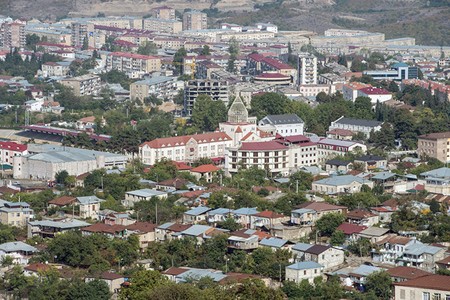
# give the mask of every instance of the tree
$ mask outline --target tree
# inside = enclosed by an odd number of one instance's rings
[[[293,188],[297,191],[297,187],[298,185],[298,190],[301,191],[311,190],[313,179],[313,178],[312,174],[301,171],[298,171],[290,176],[289,180],[292,187]]]
[[[353,253],[361,257],[365,256],[369,256],[371,252],[372,248],[372,246],[370,240],[368,239],[362,238],[364,239],[360,239],[348,245],[348,250]]]
[[[65,184],[67,179],[69,176],[68,172],[65,170],[61,170],[63,171],[58,171],[55,175],[55,179],[57,183],[61,184]]]
[[[183,73],[183,62],[184,58],[187,54],[186,50],[183,46],[182,48],[178,49],[176,53],[174,55],[173,61],[176,70],[179,75]]]
[[[392,293],[392,280],[390,275],[385,271],[379,271],[368,275],[365,282],[365,286],[368,292],[373,291],[378,298],[379,299],[387,300],[391,299]]]
[[[289,112],[290,103],[291,101],[284,95],[276,93],[264,93],[264,94],[252,97],[251,102],[251,107],[250,114],[256,116],[258,120],[259,120],[268,115],[279,114],[284,114]]]
[[[339,225],[340,225],[344,222],[345,218],[344,214],[338,213],[330,213],[323,215],[321,218],[316,221],[316,227],[322,236],[331,236]]]
[[[87,50],[89,48],[89,44],[87,36],[86,35],[83,39],[82,48],[80,49],[84,50]]]
[[[137,53],[143,55],[156,55],[157,53],[157,46],[155,43],[148,41],[145,42],[145,43],[138,48]]]
[[[211,48],[207,45],[204,45],[200,54],[203,55],[209,55],[211,54],[210,49]]]
[[[74,283],[69,290],[67,298],[69,300],[106,300],[110,299],[111,294],[110,293],[109,288],[106,282],[98,279],[93,280],[86,283],[82,281]]]
[[[161,274],[157,271],[142,270],[136,272],[131,278],[131,283],[129,287],[124,289],[121,289],[120,294],[120,299],[131,299],[142,300],[151,299],[152,291],[156,288],[170,284],[167,278]]]
[[[334,245],[338,245],[336,246],[342,245],[345,241],[345,236],[344,232],[340,230],[337,230],[333,232],[331,236],[331,244]]]
[[[195,127],[203,131],[213,131],[218,128],[219,123],[225,121],[227,117],[227,111],[225,106],[223,102],[219,100],[215,101],[211,99],[208,95],[199,95],[196,100],[194,106],[192,113],[192,122]]]
[[[435,214],[435,213],[440,212],[440,205],[438,201],[434,199],[432,199],[430,203],[430,208],[431,212]]]
[[[233,218],[228,218],[224,221],[219,223],[218,226],[218,227],[232,231],[236,231],[242,228],[242,225],[234,220]]]

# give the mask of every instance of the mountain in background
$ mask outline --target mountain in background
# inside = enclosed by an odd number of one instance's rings
[[[210,17],[210,27],[216,27],[222,22],[230,22],[245,25],[249,25],[259,22],[271,22],[278,25],[280,30],[310,30],[320,33],[329,28],[338,28],[359,29],[382,32],[386,34],[386,38],[415,37],[417,44],[437,45],[450,46],[450,0],[315,0],[191,0],[187,1],[177,0],[159,1],[143,0],[0,0],[0,8],[1,14],[25,18],[37,18],[41,20],[55,20],[65,17],[108,15],[118,15],[149,16],[152,7],[167,5],[175,8],[181,13],[186,9],[204,10]]]

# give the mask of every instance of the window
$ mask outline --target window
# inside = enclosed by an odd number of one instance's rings
[[[423,292],[422,296],[422,300],[430,300],[430,293],[428,292]]]
[[[306,275],[307,271],[305,269],[304,271],[304,275]]]
[[[440,293],[434,293],[432,299],[435,300],[441,300],[441,296]]]

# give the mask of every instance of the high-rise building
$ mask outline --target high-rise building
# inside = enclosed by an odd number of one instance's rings
[[[299,82],[298,80],[299,85],[316,85],[317,83],[317,59],[314,55],[307,53],[300,53],[298,56],[298,74]]]
[[[25,46],[26,42],[25,27],[25,23],[20,21],[14,21],[10,22],[8,21],[0,24],[0,46],[4,48],[20,48]]]
[[[192,115],[192,111],[194,107],[195,102],[198,96],[204,94],[209,96],[215,101],[223,101],[227,107],[229,99],[228,86],[228,82],[219,80],[190,80],[185,88],[184,103],[185,112],[188,116]]]
[[[197,11],[190,11],[183,14],[183,30],[198,30],[207,29],[207,14]]]
[[[176,20],[175,9],[171,7],[167,6],[161,6],[152,9],[152,16],[156,17],[154,18],[169,20]]]

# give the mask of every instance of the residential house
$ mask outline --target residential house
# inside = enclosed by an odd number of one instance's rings
[[[368,211],[360,209],[355,209],[351,211],[348,211],[346,216],[348,224],[349,223],[351,223],[370,227],[379,223],[379,216]]]
[[[381,125],[384,123],[379,121],[359,119],[346,118],[342,116],[330,124],[329,131],[336,129],[344,129],[352,131],[354,133],[363,133],[369,139],[371,131],[376,132],[381,130]]]
[[[149,222],[139,222],[139,221],[127,226],[126,227],[127,232],[130,236],[132,234],[137,236],[139,240],[139,247],[142,253],[148,246],[148,245],[156,240],[156,233],[155,233],[157,225]]]
[[[438,269],[443,270],[450,270],[450,256],[448,256],[442,260],[436,261],[436,266],[437,264]]]
[[[342,231],[345,235],[346,241],[351,243],[356,241],[358,238],[358,234],[369,227],[361,225],[356,224],[346,223],[342,223],[342,224],[338,226],[336,230]]]
[[[325,162],[325,171],[329,173],[334,173],[345,174],[349,171],[353,169],[353,163],[350,161],[345,161],[337,159],[332,159]]]
[[[25,202],[10,202],[0,199],[0,223],[11,226],[21,227],[26,226],[27,222],[34,218],[34,213],[29,204]]]
[[[352,140],[354,135],[356,134],[352,132],[352,131],[344,129],[333,129],[326,132],[326,137],[330,139],[345,140],[350,141]]]
[[[189,228],[194,225],[188,224],[179,224],[172,222],[167,222],[156,227],[155,231],[155,235],[156,241],[160,241],[171,240],[173,239],[173,234],[178,234],[183,231]]]
[[[201,244],[203,243],[205,239],[212,237],[213,235],[228,232],[228,230],[218,229],[207,225],[203,225],[195,224],[196,225],[192,225],[187,228],[183,230],[178,232],[172,233],[172,237],[175,238],[191,237],[196,239],[197,240],[197,244]]]
[[[359,95],[358,94],[358,90],[364,88],[370,87],[372,86],[367,84],[356,82],[351,82],[347,84],[344,84],[343,87],[343,95],[344,99],[349,100],[354,102]]]
[[[371,208],[371,212],[378,215],[379,217],[379,221],[382,223],[389,223],[391,222],[391,218],[394,212],[398,211],[398,204],[397,200],[393,199],[390,199],[380,204],[379,206]]]
[[[372,171],[376,169],[385,169],[387,166],[387,161],[388,160],[383,157],[378,156],[374,155],[364,155],[355,159],[354,162],[355,163],[363,164],[363,169],[365,172],[370,171]]]
[[[403,282],[421,277],[426,276],[432,275],[433,274],[419,269],[405,266],[399,266],[385,270],[391,276],[392,280],[394,283],[399,282]]]
[[[28,238],[35,236],[39,236],[43,238],[52,238],[56,235],[63,232],[80,229],[84,227],[91,225],[86,222],[74,219],[66,219],[61,219],[52,220],[30,221],[28,223]]]
[[[8,141],[0,141],[0,163],[1,165],[5,164],[13,166],[13,158],[16,156],[22,156],[28,154],[27,145],[17,143]]]
[[[64,79],[59,82],[66,87],[72,88],[74,95],[79,97],[82,96],[94,95],[98,95],[101,89],[101,81],[100,77],[96,75],[87,74],[81,76],[73,77]]]
[[[359,89],[358,92],[358,97],[366,97],[370,98],[372,105],[376,105],[378,103],[382,103],[384,102],[392,99],[392,93],[382,88],[372,87],[364,87],[366,88]]]
[[[232,216],[232,214],[233,210],[228,208],[216,208],[218,209],[211,210],[207,212],[207,221],[209,225],[215,226],[219,223],[224,221],[228,218]]]
[[[269,115],[261,119],[258,123],[258,128],[263,131],[268,132],[274,135],[278,134],[282,136],[303,135],[304,131],[304,122],[298,115],[294,114],[284,114],[282,115]]]
[[[364,286],[367,276],[368,276],[373,273],[382,271],[384,269],[374,266],[372,266],[363,264],[349,272],[349,277],[355,287],[360,288]]]
[[[386,263],[391,264],[397,264],[400,257],[402,257],[406,249],[410,246],[416,243],[421,243],[415,239],[394,235],[390,235],[375,244],[379,246],[372,250],[372,259],[376,262]]]
[[[292,211],[291,214],[291,219],[290,221],[292,224],[306,226],[314,226],[316,221],[326,214],[331,213],[340,213],[345,214],[348,209],[344,206],[340,206],[334,205],[324,202],[306,202],[298,206],[299,208]]]
[[[196,224],[200,222],[206,222],[207,212],[211,210],[210,208],[206,207],[199,206],[192,209],[183,213],[183,223],[186,224]]]
[[[377,172],[379,173],[374,173],[374,175],[370,177],[370,180],[374,182],[375,186],[381,186],[385,192],[392,192],[394,189],[394,185],[395,187],[396,180],[399,175],[395,173],[391,172]]]
[[[279,214],[275,212],[266,210],[267,211],[260,212],[254,215],[250,216],[250,227],[253,228],[260,227],[264,227],[262,226],[269,228],[273,227],[275,225],[280,224],[283,222],[289,221],[289,216],[286,216],[282,214]]]
[[[256,207],[252,208],[247,207],[243,207],[232,211],[232,215],[235,221],[240,224],[245,228],[250,228],[251,222],[251,217],[254,215],[258,214],[259,212]]]
[[[251,251],[256,249],[259,245],[259,241],[265,238],[271,237],[270,235],[264,232],[251,229],[242,229],[237,231],[231,232],[229,237],[227,241],[228,247],[230,249],[234,249],[247,251]]]
[[[78,204],[79,208],[79,216],[82,218],[87,218],[98,219],[98,217],[100,210],[100,203],[104,201],[105,200],[100,199],[94,195],[93,196],[89,196],[77,197],[76,200],[76,204]]]
[[[317,141],[317,149],[318,153],[317,155],[319,164],[324,164],[327,160],[332,159],[339,155],[344,155],[348,153],[356,152],[361,152],[365,153],[367,150],[367,146],[360,142],[354,141],[342,140],[338,140],[327,138],[322,138]]]
[[[125,281],[125,277],[116,273],[110,272],[103,272],[97,277],[87,277],[85,280],[87,283],[96,279],[99,279],[105,282],[108,286],[110,293],[114,294],[118,294],[120,290],[122,285]]]
[[[322,265],[324,270],[328,270],[336,267],[344,263],[345,258],[344,251],[341,249],[326,245],[298,243],[292,247],[292,251],[297,261],[313,261]]]
[[[425,177],[425,188],[428,192],[437,194],[450,195],[450,168],[443,167],[438,169],[437,169],[426,172],[420,174],[420,176]]]
[[[401,282],[394,283],[394,295],[395,299],[401,300],[414,299],[421,299],[425,300],[438,299],[446,300],[449,299],[450,293],[450,276],[438,275],[429,275],[427,276],[421,276],[421,277]]]
[[[270,238],[266,238],[262,239],[259,243],[259,246],[264,247],[268,247],[275,251],[279,249],[290,249],[291,245],[291,243],[287,240],[282,239],[274,237],[268,237]]]
[[[447,249],[446,247],[440,247],[428,245],[420,243],[415,243],[405,248],[402,257],[398,258],[399,262],[405,265],[419,268],[429,272],[433,272],[437,269],[436,262],[444,259],[444,256]]]
[[[300,283],[301,281],[306,280],[311,284],[314,282],[314,278],[323,276],[323,271],[324,267],[316,262],[308,261],[301,262],[297,262],[293,264],[286,267],[285,272],[285,277],[287,281],[292,281],[296,283]]]
[[[139,189],[141,190],[137,190],[126,192],[125,194],[125,198],[122,204],[126,207],[133,207],[136,202],[143,201],[148,201],[153,197],[155,197],[159,199],[163,199],[167,198],[168,194],[165,192],[159,191],[155,189]]]
[[[368,228],[358,233],[358,238],[363,239],[361,238],[369,239],[371,243],[376,243],[384,239],[389,231],[391,229],[387,228],[373,227],[368,227]]]
[[[82,235],[87,236],[91,235],[92,234],[101,234],[109,238],[123,238],[127,237],[127,230],[125,226],[121,225],[110,225],[102,223],[95,223],[95,224],[82,228],[81,229]]]
[[[210,164],[205,164],[207,165],[201,165],[197,167],[193,168],[189,171],[197,180],[201,180],[202,179],[206,181],[207,183],[211,183],[214,177],[220,169],[214,165]]]
[[[32,256],[34,254],[38,252],[38,249],[32,246],[20,241],[13,242],[9,242],[0,244],[0,260],[2,260],[7,256],[12,258],[14,264],[27,265],[29,260]]]
[[[312,191],[326,194],[333,195],[343,193],[347,193],[351,194],[360,192],[363,185],[367,185],[368,187],[373,188],[374,184],[369,180],[359,177],[351,175],[343,175],[341,176],[333,176],[315,181],[312,184]]]
[[[61,208],[66,207],[71,205],[75,205],[75,204],[77,200],[75,197],[69,196],[62,196],[57,198],[56,198],[49,201],[48,204],[48,208]]]
[[[420,135],[418,138],[418,147],[417,151],[420,156],[426,156],[435,158],[439,160],[444,163],[450,162],[450,130],[449,132],[429,133],[431,134]]]

